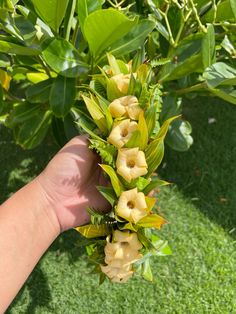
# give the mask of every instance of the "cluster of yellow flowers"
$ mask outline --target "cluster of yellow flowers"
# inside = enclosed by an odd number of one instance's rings
[[[117,173],[125,179],[129,183],[134,179],[147,174],[148,170],[144,152],[137,147],[131,148],[122,148],[132,136],[133,132],[137,130],[138,126],[137,122],[142,111],[139,105],[138,100],[135,96],[129,95],[113,100],[108,107],[113,118],[117,118],[114,124],[107,141],[112,144],[118,149],[118,153],[116,163]],[[132,264],[143,256],[138,252],[142,247],[135,232],[115,230],[112,236],[112,243],[109,235],[107,238],[107,243],[105,247],[105,260],[106,266],[101,266],[102,271],[114,282],[125,282],[133,275]],[[136,223],[148,214],[148,207],[146,202],[144,193],[138,191],[136,187],[132,189],[122,192],[119,198],[115,211],[118,216],[132,223]]]

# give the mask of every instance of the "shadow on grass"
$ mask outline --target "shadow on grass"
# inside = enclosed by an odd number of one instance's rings
[[[236,212],[235,208],[236,202],[236,187],[235,183],[236,177],[236,107],[215,98],[198,98],[197,100],[191,101],[190,105],[186,104],[184,110],[184,117],[191,122],[193,129],[194,144],[188,152],[176,152],[167,148],[165,156],[164,168],[161,169],[160,174],[167,180],[176,184],[183,195],[189,199],[210,219],[225,229],[232,237],[236,238]]]
[[[57,152],[58,148],[49,138],[38,148],[31,150],[24,150],[22,149],[14,143],[11,132],[2,126],[0,124],[0,162],[1,166],[0,177],[0,203],[6,200],[9,196],[31,180],[35,176],[41,172],[53,155]],[[17,303],[26,288],[28,290],[30,302],[27,309],[26,313],[31,314],[35,313],[38,307],[46,306],[50,309],[50,303],[52,299],[47,277],[39,262],[35,269],[23,287],[6,313],[10,314],[12,308],[17,305]],[[67,254],[70,264],[78,260],[84,252],[84,248],[78,247],[78,243],[81,236],[73,230],[70,230],[61,235],[51,246],[48,250],[48,253],[55,252],[55,256],[59,259],[62,254]]]

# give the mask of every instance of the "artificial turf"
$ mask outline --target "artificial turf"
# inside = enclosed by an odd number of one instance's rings
[[[7,312],[12,314],[29,313],[65,313],[133,314],[140,313],[171,314],[199,314],[203,313],[222,314],[236,313],[236,190],[235,186],[236,176],[236,108],[214,98],[199,98],[186,103],[184,110],[185,117],[192,122],[195,144],[188,152],[180,153],[167,149],[164,161],[160,170],[162,178],[175,183],[170,186],[163,187],[158,195],[158,205],[169,222],[160,232],[161,237],[168,240],[173,252],[173,256],[154,258],[152,263],[155,279],[153,283],[149,283],[136,276],[124,285],[106,283],[99,287],[97,277],[89,274],[90,270],[86,265],[86,256],[83,249],[78,247],[79,235],[74,231],[68,231],[59,237],[43,257]],[[10,133],[1,126],[0,131],[0,162],[1,166],[0,179],[0,201],[4,200],[13,192],[41,171],[57,148],[48,140],[38,149],[31,151],[23,151],[13,143]]]

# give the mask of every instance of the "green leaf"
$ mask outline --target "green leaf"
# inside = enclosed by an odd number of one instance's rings
[[[169,185],[170,183],[166,181],[161,180],[156,177],[154,177],[150,183],[146,186],[142,192],[146,195],[152,191],[154,189],[158,187],[165,186],[165,185]]]
[[[32,120],[39,115],[40,109],[40,105],[36,104],[32,104],[25,102],[27,103],[21,103],[16,105],[10,113],[6,121],[6,126],[12,128],[19,124],[21,124],[27,121],[32,119]]]
[[[198,72],[202,72],[203,68],[202,59],[201,47],[203,34],[198,33],[195,35],[191,35],[187,37],[181,42],[179,44],[177,48],[173,50],[172,54],[168,57],[172,59],[172,61],[164,65],[158,75],[158,79],[162,81],[176,80],[191,73]]]
[[[35,10],[41,19],[48,25],[58,34],[59,28],[65,15],[67,7],[69,0],[32,0]]]
[[[110,230],[108,226],[105,224],[98,225],[88,224],[89,225],[79,226],[81,227],[76,227],[75,230],[82,234],[84,237],[89,238],[103,237],[109,234],[110,234]]]
[[[136,182],[136,186],[140,192],[141,191],[143,191],[149,184],[150,182],[151,181],[143,177],[139,177]]]
[[[102,161],[112,166],[114,166],[114,161],[117,150],[114,146],[109,144],[109,143],[99,140],[95,139],[91,139],[89,140],[91,144],[89,146],[90,149],[95,149],[102,159]]]
[[[214,64],[207,68],[203,74],[203,78],[205,79],[207,84],[209,88],[214,88],[220,85],[236,85],[236,69],[222,62],[218,62]]]
[[[157,108],[156,104],[152,105],[145,111],[145,118],[148,130],[148,136],[150,137],[152,134],[156,124]]]
[[[102,4],[106,1],[104,0],[78,0],[77,3],[77,11],[79,22],[81,29],[82,33],[84,33],[84,23],[87,16],[93,12],[97,10],[102,9]]]
[[[131,30],[123,37],[117,41],[112,44],[108,49],[109,52],[116,56],[122,56],[138,49],[144,45],[144,42],[147,37],[151,32],[155,26],[155,23],[149,20],[141,20],[138,25],[133,26]]]
[[[30,119],[27,119],[23,124],[18,127],[14,129],[14,134],[17,145],[18,144],[25,148],[30,149],[31,149],[39,145],[42,141],[47,133],[48,130],[51,123],[51,112],[49,111],[43,112],[42,110],[38,110],[38,111],[37,115]]]
[[[26,91],[26,100],[32,103],[40,103],[42,104],[48,102],[51,88],[52,82],[51,78],[47,80],[43,81],[29,87]]]
[[[214,27],[212,24],[208,24],[207,27],[207,32],[202,41],[202,55],[203,67],[206,68],[215,63],[216,56],[215,43],[215,34]]]
[[[108,175],[110,177],[111,183],[117,196],[119,197],[123,189],[123,187],[117,176],[115,171],[111,166],[107,165],[100,165],[101,167]]]
[[[145,280],[150,281],[152,282],[153,280],[153,276],[151,268],[149,259],[146,259],[143,264],[142,267],[142,275]]]
[[[130,148],[139,147],[141,136],[140,132],[141,131],[137,130],[133,132],[130,139],[129,140],[124,146],[126,148]]]
[[[230,5],[234,18],[235,22],[236,20],[236,4],[235,0],[229,0]]]
[[[191,135],[192,129],[191,125],[188,121],[178,120],[172,123],[169,129],[169,131],[166,138],[166,143],[173,149],[177,151],[187,151],[193,143],[193,139]]]
[[[29,56],[38,55],[40,54],[40,50],[15,44],[15,43],[8,42],[6,41],[0,40],[0,52],[1,52],[18,55],[24,55]]]
[[[99,56],[106,48],[129,32],[133,26],[137,24],[137,19],[130,20],[122,13],[117,10],[110,8],[96,11],[87,16],[84,23],[84,33],[89,45],[90,50],[95,58]]]
[[[114,192],[113,188],[109,187],[100,186],[96,186],[96,187],[98,190],[111,205],[111,206],[115,206],[114,205],[117,200],[117,198]]]
[[[222,88],[214,89],[210,89],[211,93],[212,93],[216,96],[220,97],[220,98],[224,99],[224,100],[236,105],[236,90],[231,87],[227,87],[229,88]]]
[[[79,54],[72,44],[63,39],[59,38],[49,38],[43,42],[43,49],[42,54],[44,59],[49,66],[56,72],[63,76],[68,77],[77,77],[84,73],[88,72],[88,65],[83,62]]]
[[[107,134],[107,126],[106,119],[100,107],[95,98],[90,95],[90,98],[86,97],[87,96],[82,95],[82,97],[91,116],[98,127],[103,133]]]
[[[75,97],[76,91],[75,84],[76,82],[74,78],[69,78],[61,76],[58,76],[53,82],[51,90],[50,95],[49,101],[51,110],[53,111],[54,115],[58,117],[62,117],[66,116],[75,101]]]
[[[179,116],[175,116],[168,119],[163,123],[156,137],[157,139],[164,140],[164,139],[166,135],[168,130],[171,123],[172,122],[176,119],[180,117],[182,115],[177,115]]]

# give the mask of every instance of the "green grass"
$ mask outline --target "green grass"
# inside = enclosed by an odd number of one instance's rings
[[[167,149],[164,163],[160,173],[163,178],[175,183],[170,187],[163,188],[158,196],[159,206],[170,224],[166,225],[160,233],[161,237],[168,240],[173,250],[173,256],[157,258],[152,261],[155,278],[155,283],[148,283],[137,277],[122,285],[110,284],[106,281],[102,286],[98,286],[97,278],[89,274],[83,249],[77,247],[78,235],[75,231],[69,231],[59,237],[41,260],[9,309],[7,314],[14,313],[66,313],[133,314],[144,313],[167,314],[236,313],[236,208],[236,190],[235,186],[236,174],[236,108],[214,99],[199,98],[196,102],[191,100],[185,107],[185,116],[192,122],[195,144],[187,153],[178,153]],[[37,150],[24,152],[13,144],[9,134],[3,127],[0,131],[1,150],[0,155],[1,168],[0,179],[0,193],[1,201],[40,171],[56,149],[49,141]],[[216,123],[208,124],[208,118],[216,118]]]

